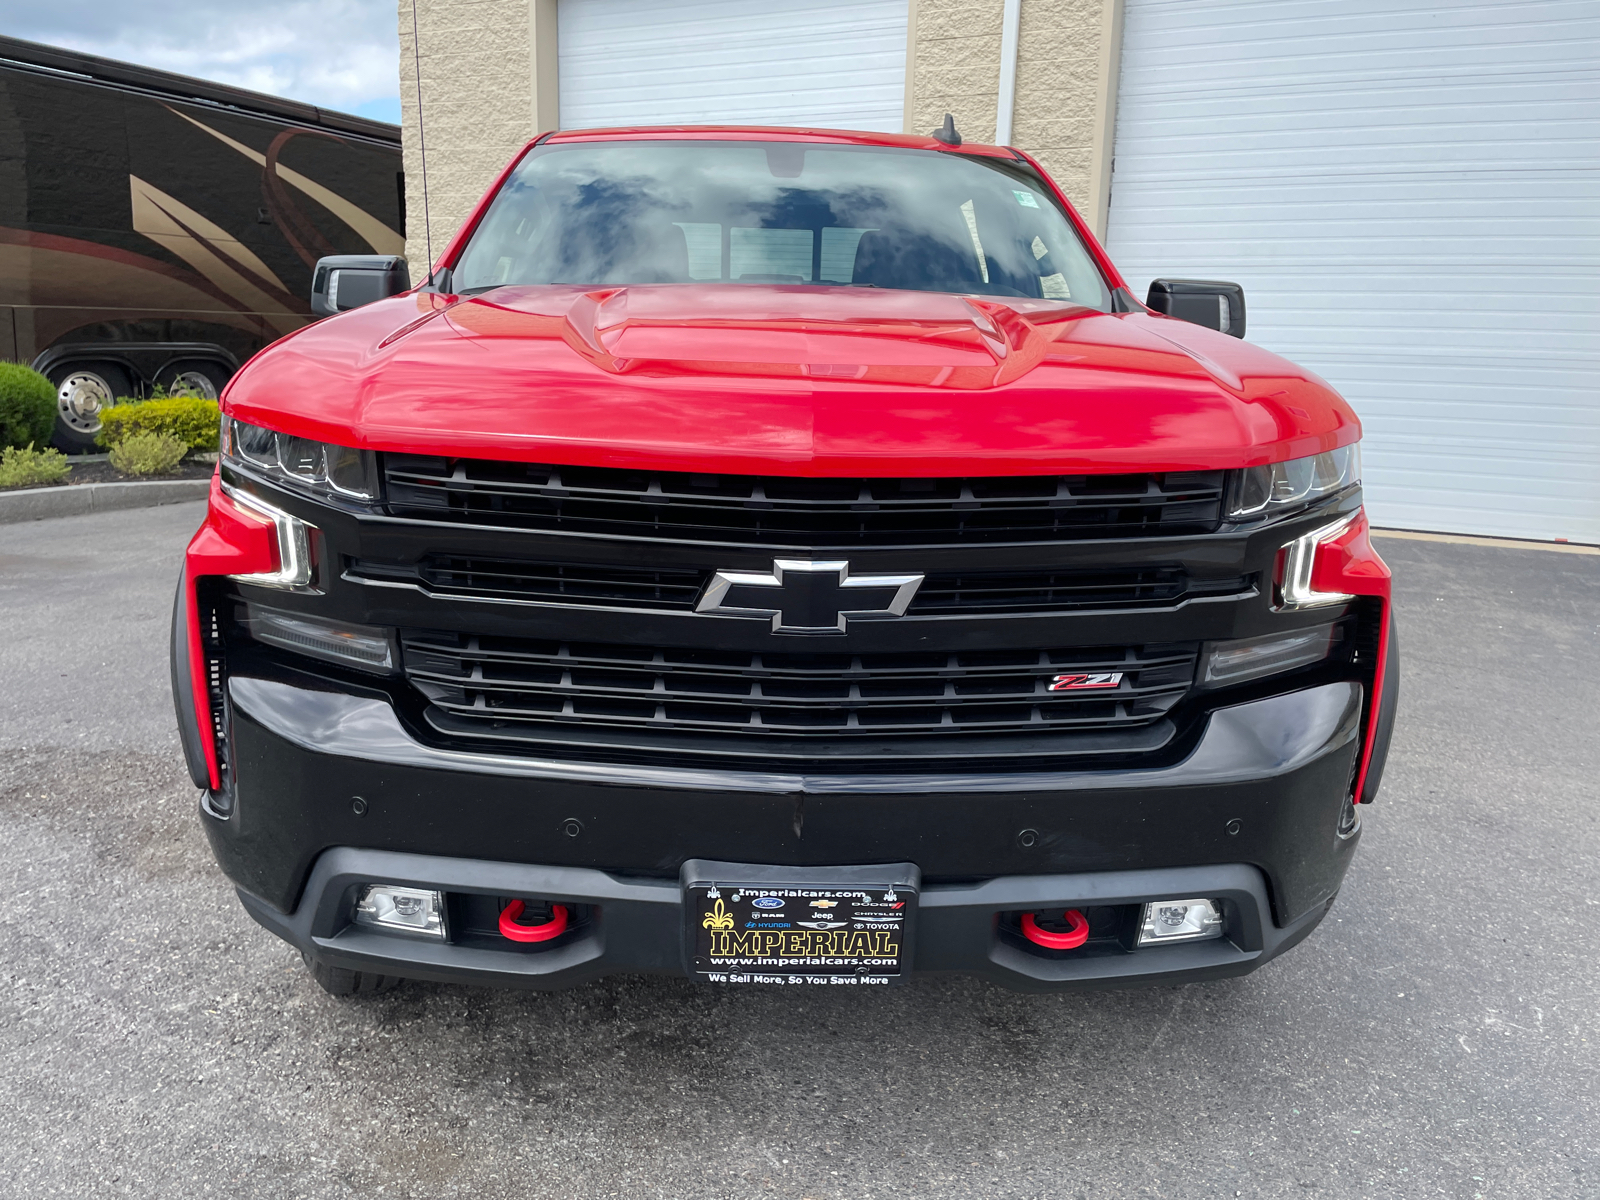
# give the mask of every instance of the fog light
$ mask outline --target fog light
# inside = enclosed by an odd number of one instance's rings
[[[436,891],[386,885],[367,885],[361,893],[355,909],[354,920],[359,924],[440,938],[446,936],[442,895]]]
[[[250,604],[245,607],[244,621],[253,637],[262,642],[300,653],[365,669],[386,672],[393,668],[394,658],[388,630],[376,627],[337,623],[323,619]]]
[[[1206,899],[1182,899],[1145,904],[1142,926],[1138,941],[1139,945],[1211,939],[1222,936],[1222,918],[1219,903]]]
[[[1333,623],[1309,628],[1245,639],[1211,643],[1208,649],[1204,677],[1207,683],[1222,686],[1290,670],[1326,659],[1331,656],[1343,637],[1343,628]]]

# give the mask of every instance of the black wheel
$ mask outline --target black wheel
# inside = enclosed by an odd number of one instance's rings
[[[126,371],[116,364],[100,362],[82,362],[61,365],[51,369],[48,376],[57,391],[57,412],[52,444],[70,454],[93,453],[100,450],[95,439],[101,428],[99,413],[102,408],[114,403],[118,398],[132,395],[132,385]]]
[[[215,401],[232,373],[221,364],[206,360],[186,360],[170,364],[157,373],[155,383],[171,392],[180,389]]]
[[[338,996],[369,995],[388,991],[398,986],[402,981],[401,977],[352,970],[333,966],[315,959],[308,954],[303,954],[304,961],[313,978],[330,995]]]

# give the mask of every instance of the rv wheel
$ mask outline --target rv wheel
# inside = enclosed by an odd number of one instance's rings
[[[127,375],[121,367],[108,363],[89,362],[64,364],[50,371],[49,376],[57,391],[57,412],[52,444],[70,454],[94,453],[100,449],[95,440],[101,428],[100,410],[131,394],[132,388]]]
[[[156,383],[171,392],[182,390],[208,399],[216,400],[231,373],[219,363],[203,360],[189,360],[170,364],[157,374]]]

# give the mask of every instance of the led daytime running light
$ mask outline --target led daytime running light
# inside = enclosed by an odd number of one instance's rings
[[[235,505],[272,522],[275,526],[279,567],[276,571],[232,575],[228,577],[238,582],[282,589],[304,588],[310,584],[312,572],[309,532],[313,526],[251,494],[222,482],[222,491]]]
[[[1335,540],[1347,531],[1361,514],[1360,509],[1304,535],[1284,547],[1282,575],[1279,585],[1279,603],[1274,607],[1283,612],[1347,602],[1355,598],[1349,593],[1317,591],[1312,582],[1318,546]]]

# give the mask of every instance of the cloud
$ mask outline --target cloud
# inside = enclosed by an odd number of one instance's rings
[[[34,0],[0,0],[0,25],[9,35],[255,90],[329,108],[393,120],[398,118],[398,40],[396,0],[141,0]]]

